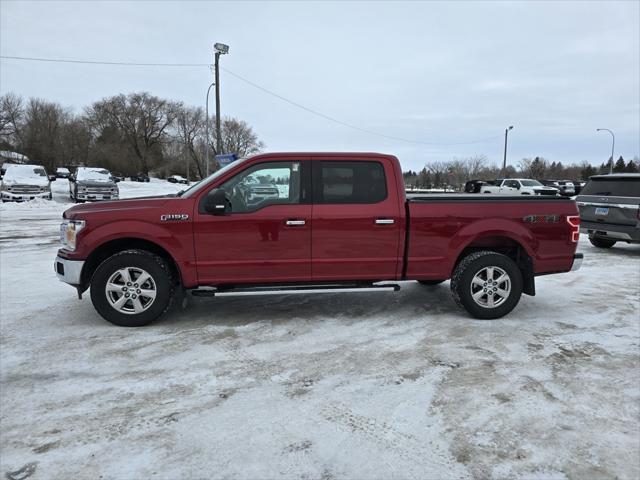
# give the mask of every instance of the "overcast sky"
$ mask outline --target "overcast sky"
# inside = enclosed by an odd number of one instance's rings
[[[610,156],[611,138],[606,132],[595,133],[597,127],[611,128],[616,134],[616,154],[628,159],[640,153],[640,1],[419,2],[172,2],[168,1],[74,2],[0,0],[1,55],[131,62],[212,63],[214,42],[229,43],[231,52],[220,60],[224,68],[306,107],[357,127],[413,142],[367,134],[311,114],[221,72],[222,113],[246,120],[266,144],[267,150],[376,151],[397,154],[406,168],[418,169],[429,162],[484,153],[491,161],[502,162],[504,127],[515,125],[509,136],[508,163],[538,155],[554,161],[602,163]],[[212,75],[208,67],[138,67],[29,62],[1,59],[0,90],[57,101],[80,112],[84,106],[111,94],[141,91],[202,106]],[[479,143],[456,145],[433,145],[471,142],[482,139]]]

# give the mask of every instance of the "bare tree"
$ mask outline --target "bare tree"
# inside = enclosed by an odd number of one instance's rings
[[[223,153],[233,153],[240,157],[244,157],[258,152],[264,148],[264,143],[260,141],[250,126],[244,121],[233,118],[225,118],[222,123],[221,133],[222,137]]]
[[[173,124],[178,110],[178,104],[153,96],[145,92],[140,93],[133,93],[126,96],[122,94],[99,101],[87,110],[87,115],[95,128],[102,129],[112,125],[116,126],[123,134],[126,141],[132,148],[140,168],[143,172],[148,173],[152,157],[161,155],[162,143],[167,140],[169,127]]]
[[[177,139],[196,166],[200,178],[204,178],[206,167],[204,164],[204,151],[205,116],[202,108],[187,107],[180,105],[178,109],[174,129]]]
[[[20,128],[23,121],[25,112],[22,97],[13,93],[8,93],[0,96],[0,138],[7,144],[13,144],[19,142]]]

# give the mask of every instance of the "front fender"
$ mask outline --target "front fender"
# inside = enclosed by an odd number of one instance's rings
[[[179,270],[184,284],[190,285],[197,283],[195,268],[192,231],[192,222],[173,222],[161,225],[142,220],[122,220],[104,224],[88,230],[79,239],[78,246],[72,257],[86,259],[93,252],[110,242],[115,240],[130,239],[143,240],[154,244],[162,248],[171,256]]]

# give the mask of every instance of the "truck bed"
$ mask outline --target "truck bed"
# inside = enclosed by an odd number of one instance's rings
[[[520,249],[531,259],[533,271],[536,275],[570,270],[576,245],[571,240],[571,228],[566,219],[567,215],[577,215],[577,205],[567,197],[481,195],[475,194],[419,194],[407,195],[406,212],[408,221],[406,241],[405,277],[411,279],[428,279],[449,278],[460,255],[469,250],[480,249],[501,248],[512,251]]]

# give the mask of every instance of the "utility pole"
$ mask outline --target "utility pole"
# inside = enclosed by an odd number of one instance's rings
[[[513,129],[513,126],[509,126],[505,131],[504,155],[503,162],[502,177],[505,178],[506,174],[506,168],[507,148],[508,132]]]
[[[215,82],[210,84],[207,90],[206,98],[205,117],[205,153],[204,157],[205,163],[206,176],[209,176],[209,116],[208,110],[209,104],[209,95],[211,87],[215,85]]]
[[[217,43],[214,45],[215,53],[215,59],[214,63],[215,73],[215,84],[216,90],[215,94],[216,98],[216,155],[222,154],[221,122],[220,101],[220,93],[219,70],[219,59],[220,55],[227,54],[229,50],[229,46],[221,43]]]
[[[605,128],[599,128],[595,131],[606,131],[610,133],[612,137],[611,160],[610,158],[610,169],[609,174],[613,174],[614,153],[615,141],[615,137],[614,133],[610,130]]]

